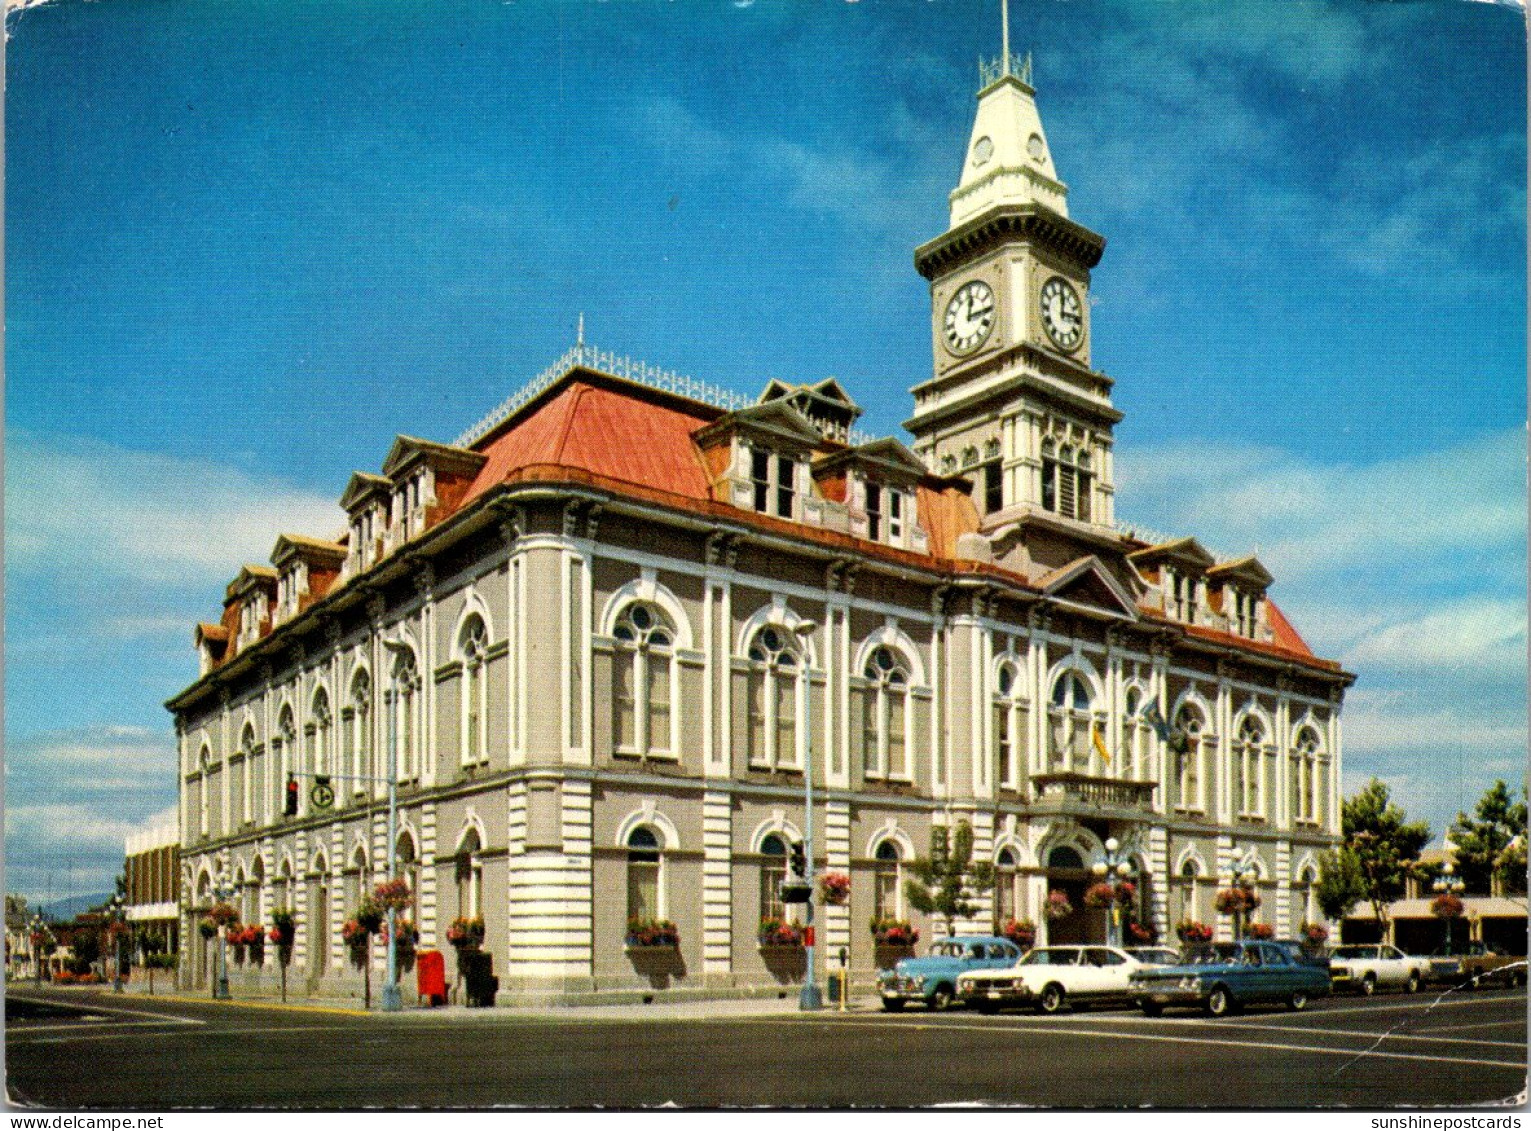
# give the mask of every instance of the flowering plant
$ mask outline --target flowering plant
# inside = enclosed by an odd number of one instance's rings
[[[672,921],[635,917],[628,920],[625,944],[630,947],[678,947],[678,928]]]
[[[826,872],[819,877],[821,900],[828,905],[840,906],[848,902],[851,888],[851,878],[843,872]]]
[[[353,918],[345,921],[341,929],[341,935],[344,942],[353,949],[365,946],[370,933],[357,919]]]
[[[892,946],[913,946],[919,941],[919,931],[906,921],[874,917],[870,922],[870,930],[877,945]]]
[[[1126,930],[1129,942],[1135,945],[1151,945],[1157,941],[1157,932],[1152,927],[1136,921],[1131,921],[1126,924]]]
[[[485,936],[485,924],[481,917],[468,918],[459,917],[450,924],[446,932],[447,941],[457,948],[469,948],[481,946]]]
[[[198,922],[198,930],[200,935],[205,939],[211,939],[216,936],[218,929],[218,924],[210,918],[205,918]]]
[[[358,924],[366,931],[370,933],[378,933],[382,931],[385,918],[385,911],[381,908],[370,898],[363,898],[357,910],[355,918]]]
[[[293,945],[296,929],[295,922],[292,912],[285,910],[276,910],[272,916],[273,926],[269,934],[269,940],[285,951],[290,951]]]
[[[209,910],[207,918],[218,926],[229,926],[238,922],[239,918],[238,911],[231,905],[227,903],[217,903]]]
[[[1305,941],[1312,946],[1321,946],[1327,941],[1329,934],[1327,927],[1321,923],[1305,923],[1300,926],[1300,932]]]
[[[1044,913],[1051,922],[1063,919],[1073,913],[1074,909],[1065,892],[1057,888],[1048,893]]]
[[[759,923],[758,938],[760,946],[775,946],[794,947],[802,945],[803,937],[801,929],[795,923],[773,916],[766,916]]]
[[[999,933],[1022,948],[1029,949],[1034,945],[1037,931],[1036,925],[1028,920],[1017,920],[1012,918],[1006,921],[1001,927]]]
[[[1217,892],[1215,899],[1215,908],[1221,914],[1231,914],[1246,913],[1256,909],[1263,903],[1260,894],[1252,888],[1230,887]]]
[[[1460,897],[1450,893],[1443,893],[1436,896],[1432,901],[1430,907],[1433,916],[1443,919],[1454,919],[1462,917],[1466,908]]]
[[[1253,923],[1247,928],[1246,937],[1257,940],[1268,940],[1275,938],[1275,931],[1273,925],[1262,923]]]
[[[396,878],[376,885],[372,901],[383,915],[391,909],[397,912],[409,910],[412,904],[412,892],[406,879]]]
[[[1177,925],[1176,932],[1181,942],[1186,943],[1206,942],[1211,940],[1213,936],[1213,928],[1198,921],[1186,920]]]
[[[1116,904],[1131,904],[1135,895],[1135,886],[1129,882],[1122,882],[1113,887],[1110,883],[1102,881],[1092,885],[1086,890],[1084,898],[1085,906],[1094,909],[1106,908]]]
[[[396,918],[395,925],[395,952],[399,969],[407,972],[414,966],[419,938],[419,931],[408,919]]]

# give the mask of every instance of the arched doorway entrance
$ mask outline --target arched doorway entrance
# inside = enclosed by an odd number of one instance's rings
[[[1048,917],[1048,942],[1055,944],[1104,942],[1106,937],[1106,920],[1104,911],[1090,909],[1085,906],[1085,892],[1092,878],[1085,861],[1078,849],[1070,845],[1060,845],[1051,849],[1047,856],[1044,872],[1047,878],[1049,909],[1057,899],[1052,893],[1061,893],[1070,908],[1069,913],[1059,918]]]

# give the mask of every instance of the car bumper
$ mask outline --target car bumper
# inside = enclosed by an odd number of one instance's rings
[[[1185,1005],[1198,1004],[1205,999],[1205,991],[1176,986],[1150,985],[1152,986],[1134,986],[1129,992],[1131,997],[1140,1005],[1145,1002],[1161,1005]]]
[[[958,997],[965,1002],[975,1006],[989,1004],[999,1005],[1029,1003],[1034,999],[1029,987],[1021,986],[990,984],[979,984],[974,986],[959,988]]]

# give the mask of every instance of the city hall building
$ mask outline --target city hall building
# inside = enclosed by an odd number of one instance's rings
[[[1092,367],[1090,283],[1105,240],[1073,220],[1036,108],[1028,67],[1005,60],[986,72],[946,231],[914,252],[932,298],[933,373],[914,389],[908,441],[862,437],[853,392],[832,381],[768,384],[754,402],[579,345],[454,444],[399,436],[376,472],[356,471],[342,494],[346,530],[279,537],[268,565],[246,564],[226,589],[221,618],[195,627],[200,678],[170,701],[180,748],[181,934],[193,949],[182,976],[195,983],[211,973],[197,923],[223,889],[248,924],[291,909],[297,933],[288,980],[295,992],[361,993],[340,929],[395,857],[410,886],[421,947],[445,950],[453,919],[482,917],[503,999],[641,990],[763,991],[801,978],[801,951],[760,944],[761,919],[775,914],[789,846],[804,836],[804,772],[814,778],[814,867],[850,876],[849,901],[819,911],[820,942],[865,982],[882,959],[870,920],[909,919],[927,941],[941,929],[908,907],[902,881],[936,826],[967,822],[999,881],[968,928],[1027,918],[1051,941],[1102,938],[1105,918],[1081,897],[1112,836],[1139,872],[1137,917],[1168,938],[1185,919],[1231,930],[1213,900],[1235,869],[1253,875],[1264,900],[1253,916],[1286,936],[1320,917],[1312,895],[1319,855],[1338,835],[1342,694],[1354,677],[1313,654],[1266,593],[1273,578],[1254,556],[1215,557],[1193,537],[1144,537],[1115,518],[1112,380]],[[276,985],[276,949],[232,969],[235,990]],[[629,946],[630,917],[673,921],[675,947]],[[395,844],[387,844],[385,784],[391,745],[396,752],[399,818]],[[1043,912],[1055,889],[1074,910],[1053,920]],[[334,800],[315,801],[314,774],[330,777]],[[288,779],[299,782],[296,814],[284,813]]]

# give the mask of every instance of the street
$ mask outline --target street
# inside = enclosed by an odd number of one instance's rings
[[[1526,1085],[1526,995],[1524,990],[1330,998],[1300,1013],[1264,1008],[1218,1022],[1192,1013],[1148,1019],[1129,1011],[1094,1011],[1043,1018],[1033,1014],[884,1014],[867,1005],[847,1013],[797,1014],[788,1002],[717,1003],[666,1017],[645,1006],[543,1011],[414,1011],[393,1015],[17,987],[8,987],[6,1011],[7,1088],[12,1104],[58,1108],[477,1107],[499,1104],[588,1107],[780,1105],[899,1107],[960,1103],[1068,1107],[1256,1107],[1466,1105],[1509,1101]]]

